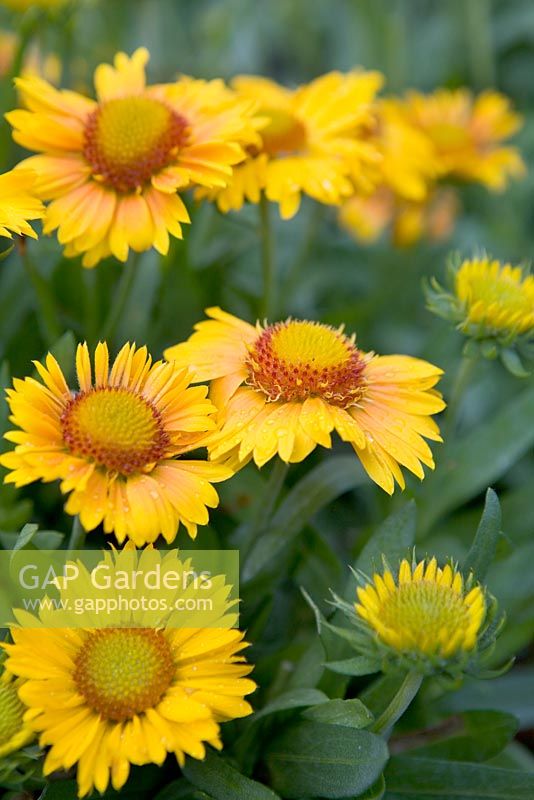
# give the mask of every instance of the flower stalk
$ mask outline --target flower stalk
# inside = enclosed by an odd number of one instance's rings
[[[397,692],[385,710],[375,721],[370,729],[374,733],[387,736],[390,730],[406,711],[416,696],[421,686],[423,680],[423,676],[419,671],[411,670],[406,675],[402,683]]]
[[[259,204],[260,223],[261,255],[263,282],[263,288],[260,306],[260,317],[262,320],[272,317],[275,299],[275,270],[274,251],[271,219],[269,206],[269,202],[263,192]]]

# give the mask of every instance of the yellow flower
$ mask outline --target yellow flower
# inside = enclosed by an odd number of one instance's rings
[[[79,796],[88,795],[94,787],[102,794],[110,782],[117,791],[127,782],[131,764],[164,763],[168,753],[173,753],[182,766],[186,756],[203,760],[207,744],[221,750],[220,723],[249,715],[253,709],[243,698],[255,690],[255,683],[246,677],[252,670],[240,652],[248,646],[241,631],[224,626],[224,603],[218,602],[222,622],[211,627],[146,627],[146,612],[140,611],[130,617],[118,611],[119,625],[99,628],[51,627],[50,615],[64,612],[49,612],[43,628],[31,624],[11,628],[13,643],[4,645],[9,669],[23,680],[19,695],[28,709],[25,719],[32,730],[38,733],[41,747],[50,747],[44,765],[44,775],[77,765]],[[119,576],[126,560],[130,574],[135,574],[136,552],[124,550],[113,555]],[[145,551],[139,554],[139,567],[145,557]],[[165,556],[166,561],[177,556],[173,553]]]
[[[393,493],[395,481],[403,488],[405,484],[401,464],[421,479],[424,475],[422,464],[434,468],[432,452],[422,437],[441,442],[438,427],[430,416],[445,408],[441,397],[434,387],[443,371],[426,361],[402,355],[380,356],[358,350],[354,336],[349,338],[339,329],[314,322],[291,319],[264,327],[258,323],[255,327],[217,308],[205,312],[212,318],[198,324],[190,340],[167,349],[166,356],[180,366],[188,364],[198,381],[211,380],[210,397],[219,410],[219,430],[208,437],[207,444],[212,459],[228,459],[234,464],[242,464],[252,458],[260,467],[277,454],[285,462],[300,462],[318,445],[330,448],[332,431],[351,444],[371,478],[387,492]]]
[[[442,569],[437,567],[437,560],[433,558],[427,563],[424,559],[412,567],[406,559],[401,562],[397,581],[389,569],[381,575],[375,574],[371,583],[357,590],[358,602],[355,607],[357,613],[375,633],[381,642],[396,653],[424,657],[450,658],[460,653],[465,653],[473,650],[486,613],[486,605],[483,591],[479,585],[467,590],[461,575],[448,564]]]
[[[459,207],[458,195],[452,187],[438,187],[421,202],[410,201],[395,195],[387,186],[382,186],[371,196],[355,195],[345,201],[339,210],[339,223],[355,240],[368,244],[375,242],[387,228],[391,226],[393,243],[399,247],[409,247],[424,237],[431,241],[441,241],[449,238],[453,231]]]
[[[396,201],[394,193],[387,186],[383,185],[370,195],[355,194],[343,201],[338,213],[338,220],[341,227],[356,241],[368,244],[375,242],[392,222],[396,209]]]
[[[114,66],[101,64],[95,72],[97,102],[72,91],[60,91],[36,76],[20,78],[16,82],[26,109],[11,111],[6,117],[14,129],[14,139],[23,146],[40,154],[25,160],[38,174],[37,188],[42,199],[52,200],[47,210],[44,229],[47,234],[57,229],[59,242],[64,245],[67,257],[83,254],[83,266],[91,267],[110,254],[124,262],[130,249],[140,252],[153,247],[164,255],[169,249],[169,234],[182,238],[181,223],[189,222],[188,212],[178,192],[191,186],[224,187],[229,181],[233,165],[245,156],[241,145],[253,143],[256,135],[249,120],[249,103],[239,102],[221,81],[206,82],[184,78],[175,83],[146,86],[145,67],[149,56],[146,49],[140,48],[130,58],[123,53],[116,54]]]
[[[9,672],[3,670],[0,675],[0,760],[25,746],[35,737],[32,729],[23,719],[25,708],[19,697],[18,693],[21,684],[21,680],[15,680]]]
[[[392,230],[394,243],[398,246],[410,246],[425,235],[434,240],[445,238],[452,230],[455,216],[456,196],[452,189],[434,189],[439,166],[432,143],[428,136],[408,120],[396,101],[387,99],[377,103],[377,124],[373,136],[382,158],[376,166],[375,182],[377,187],[371,194],[355,193],[344,201],[339,211],[339,223],[354,238],[367,244],[374,242],[389,226]]]
[[[505,264],[486,258],[464,260],[455,275],[455,293],[460,306],[461,328],[467,331],[474,328],[484,331],[485,335],[503,335],[512,337],[534,331],[534,275],[525,275],[522,267]]]
[[[35,194],[35,173],[30,170],[20,168],[0,175],[0,236],[12,238],[12,233],[29,236],[37,239],[36,233],[26,220],[42,219],[44,212],[44,206]]]
[[[509,177],[518,177],[524,174],[524,164],[517,149],[501,145],[520,128],[522,123],[521,117],[512,110],[508,98],[495,91],[486,91],[475,97],[466,89],[450,90],[440,89],[428,96],[415,92],[409,92],[404,101],[399,101],[399,108],[403,108],[407,119],[428,136],[434,147],[441,177],[450,176],[481,183],[492,190],[504,190]]]
[[[261,144],[249,146],[249,159],[235,169],[233,177],[227,188],[213,191],[200,190],[199,195],[215,198],[221,211],[239,210],[246,201],[257,203],[263,190],[268,199],[279,204],[281,217],[288,220],[297,213],[303,193],[322,203],[337,204],[353,191],[353,183],[368,185],[369,179],[366,172],[371,164],[379,158],[376,148],[368,139],[368,126],[373,121],[372,102],[383,80],[379,73],[355,71],[347,74],[331,72],[293,91],[263,77],[238,76],[232,84],[239,97],[246,101],[256,101],[258,108],[257,113],[261,121]]]
[[[421,202],[426,198],[437,174],[439,166],[433,146],[427,135],[408,120],[402,112],[396,101],[385,99],[377,103],[377,128],[375,134],[377,145],[382,158],[378,165],[379,173],[378,182],[390,188],[398,197],[415,202]]]
[[[208,523],[208,508],[218,505],[218,496],[211,484],[231,476],[229,468],[199,460],[183,460],[174,458],[197,447],[207,431],[216,427],[212,417],[215,408],[206,398],[206,387],[191,387],[188,372],[173,364],[153,362],[145,349],[126,344],[109,370],[107,344],[99,344],[95,351],[93,380],[87,345],[78,345],[76,360],[79,392],[70,389],[55,359],[49,354],[44,365],[34,362],[43,383],[32,378],[14,379],[14,388],[7,391],[12,421],[18,429],[5,435],[17,447],[0,458],[0,463],[11,471],[4,479],[19,487],[40,479],[46,481],[61,480],[61,492],[70,494],[66,506],[68,514],[79,514],[83,528],[90,530],[103,523],[105,533],[114,533],[120,543],[127,537],[139,545],[155,540],[161,533],[168,543],[174,541],[180,522],[192,537],[196,537],[197,527]]]

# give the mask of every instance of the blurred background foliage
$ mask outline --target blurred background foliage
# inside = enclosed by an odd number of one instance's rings
[[[419,506],[418,551],[463,557],[475,532],[487,485],[494,486],[502,502],[504,535],[487,583],[508,611],[509,623],[494,660],[499,663],[519,649],[521,665],[496,685],[470,690],[468,708],[483,707],[490,692],[492,704],[520,714],[524,730],[534,726],[534,653],[529,645],[534,631],[534,508],[533,497],[534,390],[531,378],[514,379],[497,362],[479,362],[459,410],[456,436],[434,450],[438,469],[422,484],[410,479],[406,492],[390,499],[359,472],[356,460],[340,445],[332,455],[322,450],[289,471],[289,487],[264,545],[264,566],[242,580],[243,623],[255,645],[256,678],[268,700],[288,686],[315,686],[321,657],[313,656],[314,628],[312,616],[298,591],[301,584],[320,602],[330,587],[340,590],[347,584],[348,569],[376,527],[414,496]],[[169,80],[178,72],[207,78],[257,72],[293,86],[332,69],[348,70],[356,65],[381,70],[386,76],[385,93],[467,85],[478,91],[492,85],[509,95],[526,122],[516,141],[529,167],[534,159],[534,4],[529,0],[276,0],[88,0],[38,34],[43,51],[56,53],[62,61],[62,85],[90,92],[95,64],[111,60],[115,52],[146,45],[151,52],[150,81]],[[295,220],[276,223],[277,318],[294,315],[347,326],[364,350],[422,356],[446,370],[441,389],[448,396],[464,344],[461,335],[426,311],[421,284],[425,277],[443,277],[447,255],[452,249],[466,256],[482,251],[512,263],[530,260],[534,243],[534,169],[502,194],[491,194],[478,185],[460,188],[462,211],[450,241],[398,249],[385,239],[370,247],[358,246],[337,225],[335,209],[306,202]],[[164,259],[149,251],[138,260],[133,290],[115,331],[114,349],[127,339],[148,345],[155,358],[170,344],[187,337],[206,306],[215,305],[254,321],[261,289],[256,206],[224,217],[208,204],[197,206],[189,199],[193,223]],[[63,258],[55,238],[26,243],[41,276],[51,283],[66,334],[55,348],[64,368],[72,367],[74,338],[96,342],[115,300],[122,266],[110,260],[91,272]],[[28,373],[30,359],[42,357],[48,344],[36,317],[33,291],[25,277],[19,247],[0,266],[0,361],[5,361],[2,383]],[[241,546],[245,568],[256,539],[267,533],[257,526],[257,503],[269,479],[270,466],[259,472],[251,465],[221,487],[222,505],[198,539],[200,548]],[[7,487],[0,488],[0,527],[3,545],[29,519],[64,532],[69,528],[56,487],[38,484],[17,494]],[[20,154],[3,132],[3,168],[12,167]],[[5,111],[15,102],[8,75],[0,88]],[[4,11],[0,23],[12,28],[14,18]],[[0,424],[5,423],[6,407],[0,408]]]

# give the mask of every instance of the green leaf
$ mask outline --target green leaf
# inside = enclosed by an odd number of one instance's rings
[[[491,564],[495,557],[497,544],[501,531],[501,511],[499,501],[495,492],[490,487],[486,494],[484,509],[473,543],[467,555],[463,565],[463,571],[466,576],[472,571],[479,582],[483,581]]]
[[[321,704],[327,704],[328,699],[327,695],[316,689],[303,688],[301,689],[294,689],[281,694],[259,711],[249,718],[250,723],[255,722],[265,717],[278,712],[284,711]]]
[[[211,752],[208,752],[204,761],[199,761],[192,759],[187,759],[182,771],[188,780],[195,786],[208,794],[216,800],[279,800],[278,796],[270,789],[262,784],[252,780],[243,775],[225,760]]]
[[[389,516],[381,525],[366,544],[355,563],[355,569],[360,570],[365,573],[371,575],[373,571],[382,567],[382,555],[385,555],[394,567],[407,553],[414,544],[415,539],[417,511],[415,503],[413,499],[400,509]]]
[[[309,796],[330,798],[353,797],[364,792],[377,781],[387,761],[388,755],[386,744],[383,739],[367,731],[306,721],[287,728],[273,743],[267,753],[266,759],[274,788],[285,798],[299,798]]]
[[[385,780],[383,775],[381,775],[377,782],[367,790],[363,793],[357,796],[354,800],[381,800],[384,796],[386,788]]]
[[[171,782],[154,797],[153,800],[214,800],[211,796],[206,793],[191,786],[190,782],[184,779],[180,779]]]
[[[515,377],[522,378],[528,377],[530,373],[524,366],[517,351],[512,348],[508,348],[504,349],[501,349],[500,354],[502,362],[506,369]]]
[[[385,774],[387,787],[386,800],[531,800],[534,796],[534,773],[504,769],[483,765],[434,759],[399,757],[391,758]]]
[[[11,253],[12,252],[14,248],[14,244],[11,245],[4,250],[0,251],[0,262],[4,261]]]
[[[35,547],[32,541],[38,530],[38,524],[28,523],[22,529],[18,535],[12,550],[17,551],[25,549],[34,549]]]
[[[47,530],[38,530],[31,538],[31,544],[39,549],[46,550],[52,550],[59,549],[65,537],[63,533],[57,531]],[[9,532],[0,532],[0,544],[6,549],[12,550],[15,549],[22,549],[16,547],[16,543],[20,538],[21,534]]]
[[[73,780],[67,780],[63,781],[54,781],[49,783],[38,797],[38,800],[77,800],[77,783]]]
[[[426,478],[423,492],[424,504],[420,509],[422,529],[426,531],[442,516],[476,495],[486,487],[496,482],[534,444],[534,384],[505,404],[500,412],[457,441],[450,444],[438,457],[438,470]]]
[[[414,755],[447,759],[453,761],[466,761],[479,762],[488,760],[499,754],[514,737],[518,729],[517,718],[505,712],[481,710],[477,711],[467,711],[445,720],[433,728],[413,733],[408,732],[405,736],[401,735],[391,742],[392,752],[414,748]]]
[[[469,680],[459,691],[446,695],[439,704],[441,708],[450,712],[461,712],[465,708],[482,710],[490,708],[508,712],[519,720],[521,728],[527,728],[534,727],[534,667],[517,667],[511,672],[490,682]]]
[[[350,699],[346,700],[338,699],[334,699],[315,706],[304,711],[301,716],[316,722],[353,728],[364,728],[372,722],[374,718],[372,714],[360,700],[356,699]]]
[[[377,664],[376,660],[363,656],[357,656],[352,658],[336,661],[327,662],[323,665],[329,670],[338,674],[349,676],[362,676],[372,674],[377,672]]]
[[[287,548],[309,521],[318,511],[341,495],[363,483],[366,479],[363,471],[358,465],[353,456],[335,456],[327,459],[312,470],[291,489],[273,517],[269,530],[260,537],[252,548],[243,568],[242,578],[244,582],[251,580]]]

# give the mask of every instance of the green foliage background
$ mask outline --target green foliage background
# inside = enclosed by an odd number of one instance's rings
[[[277,474],[249,466],[221,488],[222,505],[197,541],[200,548],[240,546],[242,555],[242,622],[253,645],[250,655],[260,689],[252,701],[264,716],[225,726],[225,761],[214,755],[201,765],[189,761],[182,778],[170,760],[163,770],[145,769],[126,786],[123,796],[200,799],[276,798],[268,784],[284,797],[310,797],[306,774],[340,791],[320,796],[427,800],[534,797],[534,759],[527,747],[511,741],[517,728],[510,714],[518,718],[524,743],[532,746],[534,723],[534,538],[533,480],[534,388],[531,378],[516,380],[496,362],[480,362],[464,397],[456,436],[434,449],[438,469],[421,484],[410,479],[406,492],[390,499],[366,478],[354,459],[342,446],[319,452],[291,470],[280,503],[270,519],[258,519],[257,502]],[[150,79],[169,80],[179,71],[201,77],[230,77],[237,73],[261,73],[293,85],[326,71],[359,65],[384,71],[387,91],[467,85],[477,90],[493,84],[510,96],[526,119],[517,141],[529,166],[534,154],[534,5],[528,0],[176,0],[92,0],[40,33],[44,46],[64,58],[63,84],[89,91],[94,65],[111,59],[116,50],[146,45],[151,52]],[[369,746],[361,722],[349,715],[348,727],[298,716],[300,709],[325,703],[329,698],[358,696],[377,714],[394,690],[388,677],[377,686],[365,678],[349,678],[324,669],[325,654],[317,637],[313,615],[299,591],[303,586],[326,614],[329,587],[349,597],[355,588],[346,565],[368,561],[379,540],[392,560],[417,542],[418,553],[463,559],[470,547],[489,485],[500,494],[504,528],[486,581],[509,616],[494,656],[494,666],[519,653],[518,663],[511,672],[489,683],[468,682],[448,693],[430,681],[401,725],[383,783],[381,755],[373,755],[373,768],[359,763],[356,754]],[[533,241],[534,170],[502,195],[489,195],[481,186],[461,189],[463,210],[451,242],[398,250],[385,240],[370,248],[359,247],[337,228],[335,210],[305,202],[296,220],[276,224],[277,318],[294,315],[347,326],[364,350],[422,356],[446,369],[442,389],[447,396],[460,361],[462,337],[424,308],[422,278],[443,275],[447,253],[452,249],[467,255],[482,250],[513,263],[531,259]],[[261,288],[256,207],[223,218],[210,205],[191,205],[193,223],[164,260],[152,251],[138,259],[133,289],[113,335],[115,349],[127,339],[147,344],[154,355],[187,336],[207,305],[218,305],[251,321],[256,318]],[[65,334],[53,347],[66,371],[72,368],[74,340],[97,341],[114,303],[123,267],[109,260],[91,273],[64,259],[54,238],[27,243],[32,260],[55,300]],[[42,357],[49,344],[36,311],[34,296],[17,247],[0,266],[0,383],[28,373],[30,359]],[[34,485],[18,493],[7,487],[0,488],[0,542],[9,548],[25,521],[66,533],[70,527],[55,486]],[[453,735],[405,749],[409,731],[432,728],[450,714],[458,715]],[[49,800],[74,796],[71,782],[58,780],[42,796]],[[20,154],[2,132],[2,170],[14,166]],[[14,95],[6,78],[0,90],[4,111],[13,105]],[[406,503],[416,499],[417,523]],[[0,425],[6,424],[7,409],[0,406]],[[346,769],[336,767],[333,754],[345,761]],[[303,768],[302,751],[311,755]],[[3,12],[6,27],[14,19]]]

